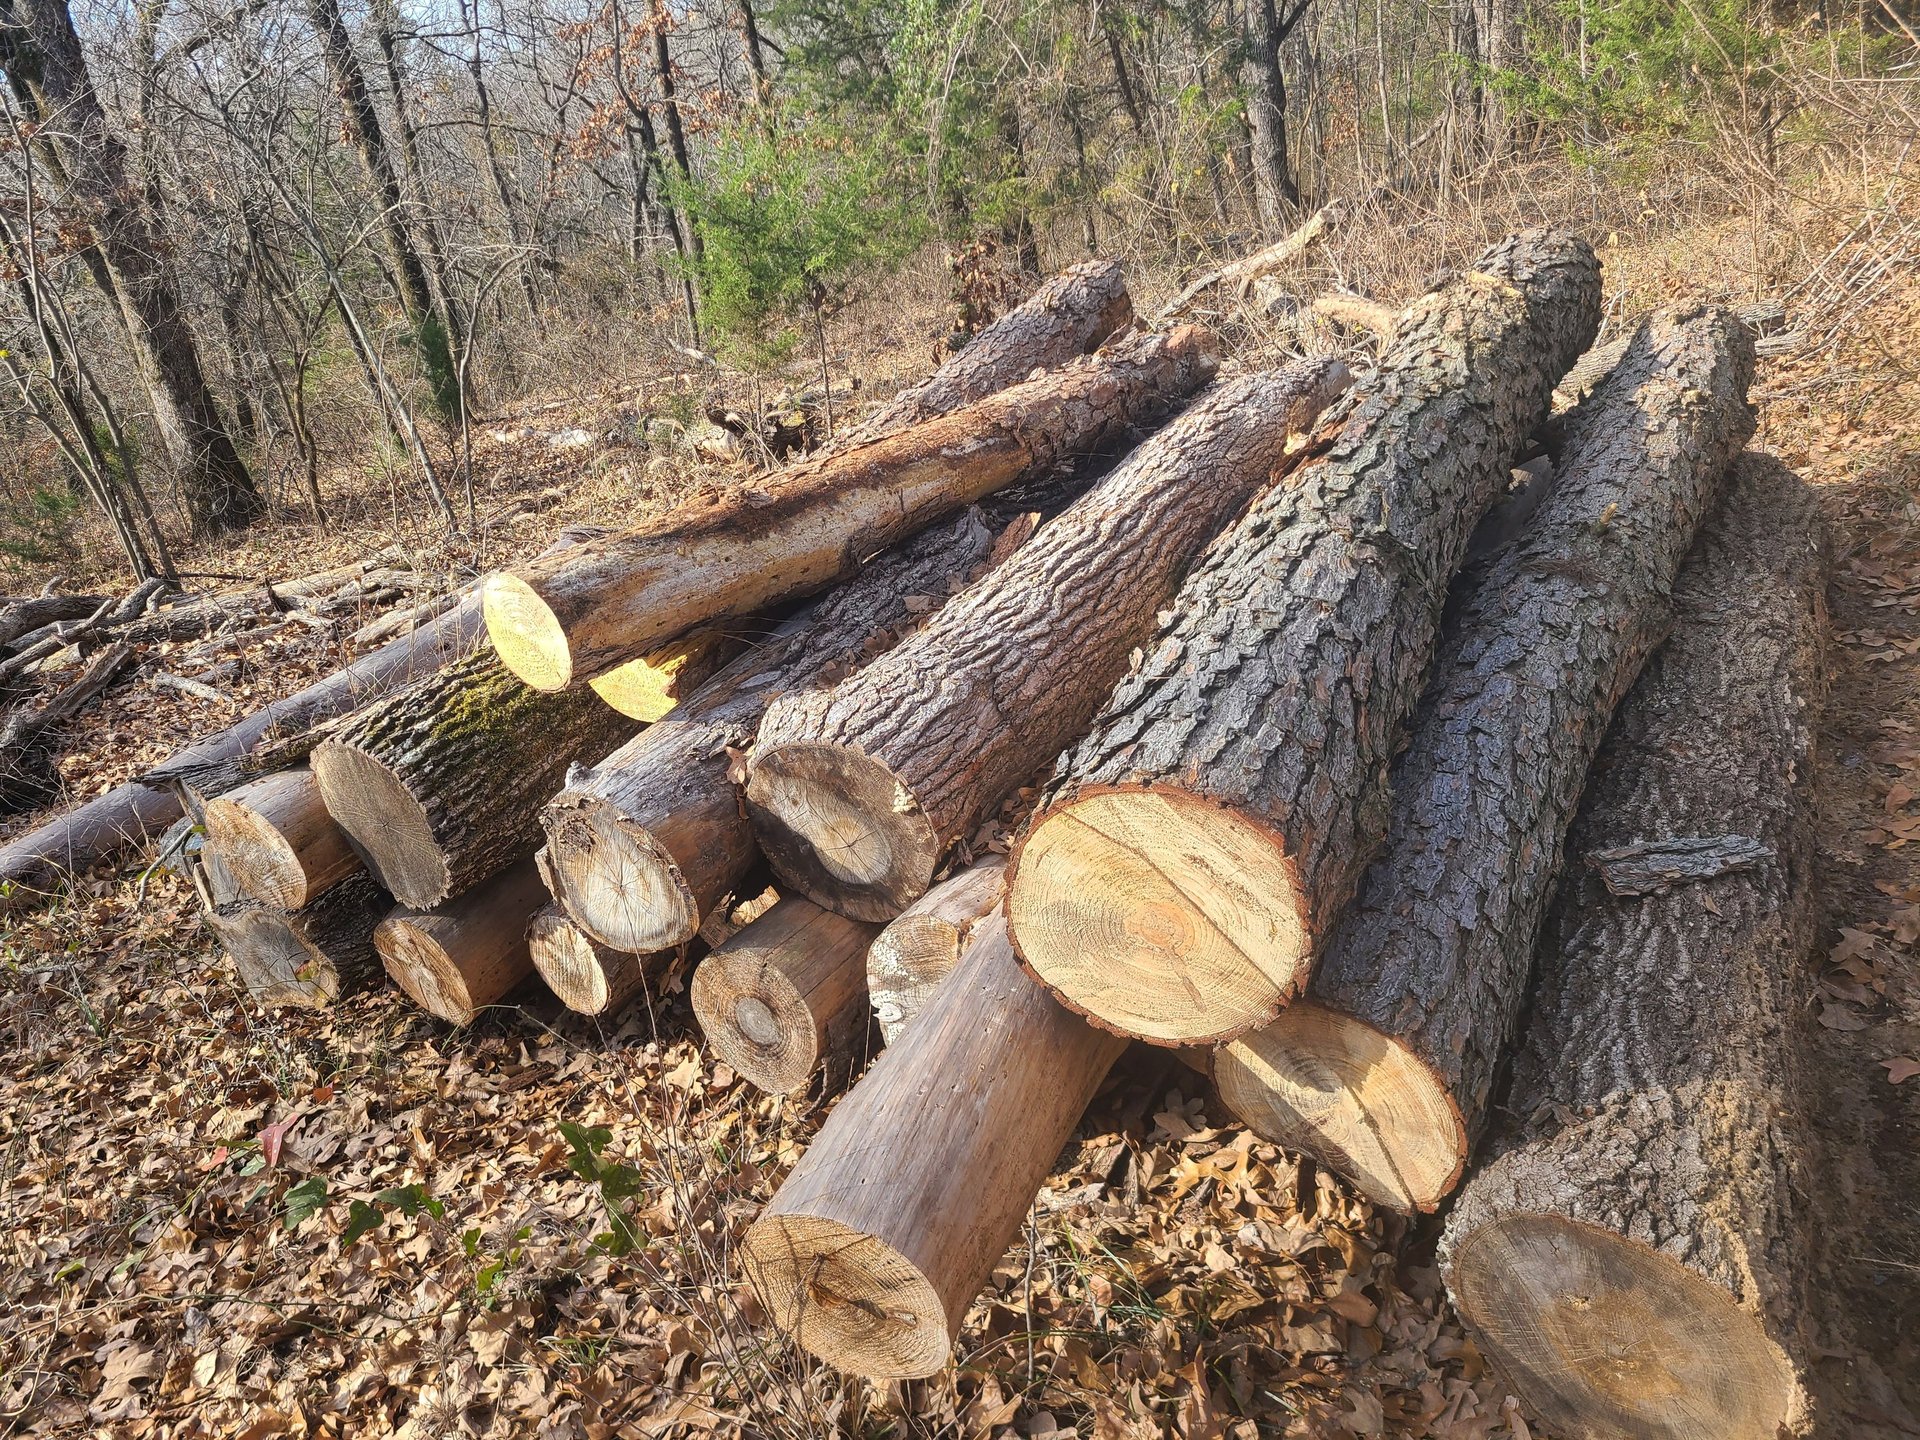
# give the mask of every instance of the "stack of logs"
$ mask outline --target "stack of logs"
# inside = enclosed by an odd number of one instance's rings
[[[785,469],[623,533],[581,536],[487,582],[442,615],[447,655],[356,707],[330,695],[170,762],[158,775],[205,828],[200,865],[212,922],[256,996],[325,1005],[386,971],[423,1008],[464,1025],[537,972],[568,1007],[602,1016],[686,985],[712,1048],[750,1082],[783,1094],[846,1092],[744,1243],[743,1266],[772,1321],[826,1361],[872,1377],[932,1374],[1083,1111],[1129,1043],[1179,1048],[1251,1129],[1318,1158],[1382,1206],[1413,1214],[1450,1204],[1441,1263],[1462,1316],[1514,1388],[1556,1430],[1756,1436],[1807,1424],[1806,1225],[1794,1212],[1801,1132],[1792,1059],[1808,935],[1809,718],[1821,695],[1822,526],[1805,487],[1747,445],[1754,341],[1735,314],[1710,307],[1655,313],[1625,335],[1575,404],[1553,399],[1599,327],[1600,266],[1580,239],[1541,230],[1510,237],[1398,316],[1370,373],[1315,359],[1215,379],[1219,349],[1205,330],[1138,331],[1116,266],[1092,261],[1061,276],[861,428]]]

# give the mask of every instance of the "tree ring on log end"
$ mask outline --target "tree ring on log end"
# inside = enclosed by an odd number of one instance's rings
[[[491,574],[483,584],[482,609],[488,635],[503,666],[535,690],[552,692],[566,689],[573,681],[572,655],[566,631],[555,612],[531,585],[509,571]]]
[[[613,949],[631,954],[653,954],[692,941],[702,920],[697,902],[672,854],[648,828],[635,824],[610,803],[591,798],[569,806],[550,808],[544,818],[547,836],[547,873],[555,898],[588,936]]]
[[[1454,1246],[1447,1277],[1457,1308],[1495,1366],[1554,1434],[1633,1437],[1637,1440],[1773,1440],[1790,1416],[1798,1389],[1790,1364],[1753,1315],[1739,1308],[1726,1291],[1646,1244],[1560,1215],[1522,1212],[1472,1230]]]
[[[768,1093],[788,1094],[807,1086],[820,1059],[818,1026],[803,996],[787,976],[754,954],[718,949],[694,970],[689,999],[713,1052],[754,1085]]]
[[[395,916],[381,922],[374,933],[375,946],[389,975],[416,1004],[437,1017],[455,1025],[467,1025],[477,1013],[466,980],[441,946],[428,934],[407,918]]]
[[[941,840],[911,794],[885,765],[853,750],[835,745],[798,744],[773,747],[753,758],[745,793],[762,849],[776,873],[818,905],[854,919],[882,923],[892,919],[927,890],[940,857]]]
[[[1466,1152],[1464,1126],[1447,1091],[1410,1049],[1361,1021],[1305,1000],[1290,1005],[1277,1019],[1217,1052],[1213,1075],[1228,1108],[1258,1135],[1315,1157],[1352,1181],[1373,1200],[1402,1212],[1431,1211],[1458,1180]]]
[[[247,992],[265,1005],[294,1005],[323,1010],[337,1000],[341,982],[332,964],[316,948],[301,939],[286,916],[258,910],[244,910],[231,915],[210,914],[205,918],[233,962]]]
[[[279,830],[246,807],[222,796],[206,801],[203,814],[207,842],[217,849],[235,883],[254,900],[284,910],[297,910],[307,903],[307,876],[298,853]]]
[[[399,778],[376,758],[350,744],[329,740],[315,750],[311,763],[326,809],[383,888],[404,904],[427,909],[447,897],[451,876],[427,810]]]
[[[535,916],[529,927],[529,951],[536,970],[545,984],[571,1011],[595,1016],[606,1009],[609,999],[608,980],[594,946],[571,919],[547,912]]]
[[[806,1350],[837,1368],[871,1378],[923,1378],[937,1373],[952,1352],[945,1307],[930,1282],[915,1265],[882,1240],[827,1218],[802,1214],[774,1214],[756,1221],[745,1239],[742,1256],[747,1277],[773,1320]]]
[[[1223,1042],[1271,1019],[1305,982],[1311,953],[1296,868],[1275,836],[1230,807],[1169,788],[1089,789],[1046,813],[1020,844],[1009,885],[1008,918],[1014,946],[1027,967],[1063,1001],[1103,1025],[1159,1045]]]

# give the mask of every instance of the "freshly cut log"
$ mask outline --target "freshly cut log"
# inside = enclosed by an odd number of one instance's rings
[[[299,910],[364,866],[345,835],[328,813],[311,769],[299,767],[260,777],[233,791],[204,802],[205,840],[239,890],[259,903],[284,910]]]
[[[380,960],[374,945],[375,928],[392,908],[392,899],[367,873],[358,871],[328,889],[303,910],[291,913],[260,905],[225,907],[206,916],[207,923],[228,953],[247,992],[263,1004],[324,1008],[373,984],[380,977]]]
[[[824,1091],[838,1090],[865,1059],[869,1015],[865,986],[866,953],[879,927],[851,920],[796,896],[787,897],[712,952],[696,967],[690,989],[692,1008],[713,1051],[758,1089],[778,1095],[803,1090],[819,1075]]]
[[[681,962],[682,950],[642,956],[616,951],[592,939],[558,905],[549,905],[533,917],[528,934],[532,965],[547,986],[572,1011],[591,1016],[619,1014],[639,994],[656,991],[666,984]]]
[[[1385,844],[1317,962],[1305,997],[1218,1054],[1214,1074],[1224,1102],[1253,1129],[1344,1174],[1381,1205],[1429,1212],[1452,1189],[1485,1118],[1491,1089],[1515,1027],[1566,829],[1613,710],[1667,629],[1667,599],[1688,549],[1755,423],[1745,395],[1755,365],[1751,338],[1730,310],[1659,313],[1644,324],[1603,384],[1568,418],[1560,466],[1530,528],[1461,585],[1408,746],[1391,771],[1392,810]]]
[[[1599,267],[1586,243],[1562,231],[1527,231],[1487,251],[1470,272],[1409,307],[1375,375],[1334,410],[1338,435],[1326,457],[1262,496],[1203,556],[1172,603],[1170,619],[1081,742],[1061,758],[1052,786],[1014,853],[1007,906],[1014,945],[1033,973],[1068,1004],[1116,1030],[1165,1045],[1228,1040],[1271,1019],[1305,982],[1312,958],[1380,840],[1387,819],[1386,771],[1422,688],[1446,591],[1479,516],[1502,490],[1526,435],[1546,416],[1552,384],[1593,335],[1599,314]]]
[[[602,701],[630,719],[648,723],[662,719],[684,698],[711,676],[742,647],[721,627],[700,631],[653,654],[627,662],[590,681],[591,688]]]
[[[538,843],[541,805],[562,785],[570,765],[598,760],[633,734],[637,723],[604,704],[589,690],[546,694],[525,686],[484,650],[464,658],[355,716],[313,750],[311,764],[328,809],[377,878],[404,904],[427,909],[492,875]]]
[[[552,892],[588,935],[616,950],[645,955],[690,942],[709,911],[738,884],[758,855],[730,773],[730,753],[748,745],[769,701],[786,692],[828,680],[890,644],[894,634],[914,623],[914,609],[933,603],[988,558],[995,539],[982,513],[972,509],[875,560],[862,575],[785,623],[768,640],[731,663],[665,720],[648,728],[593,767],[576,771],[542,814]]]
[[[772,1321],[810,1352],[840,1369],[870,1377],[915,1378],[933,1374],[946,1362],[963,1316],[1018,1233],[1042,1182],[1125,1043],[1070,1013],[1021,971],[1007,942],[1004,924],[983,925],[960,965],[896,1046],[889,1047],[836,1107],[745,1239],[742,1259],[748,1277]]]
[[[1218,363],[1218,343],[1203,329],[1184,327],[1169,334],[1127,336],[1098,353],[942,416],[863,445],[803,462],[755,486],[713,494],[636,529],[488,579],[483,589],[489,634],[503,662],[532,687],[552,691],[579,684],[710,620],[743,616],[851,577],[869,554],[986,495],[1112,445],[1131,429],[1154,421],[1210,377]]]
[[[1219,385],[1142,445],[1003,564],[940,610],[915,636],[836,686],[788,695],[772,703],[758,733],[745,790],[757,837],[776,874],[815,902],[867,921],[888,921],[925,892],[945,853],[1088,727],[1197,553],[1253,496],[1294,468],[1318,416],[1346,386],[1348,372],[1335,360],[1310,360]]]
[[[424,1010],[454,1025],[464,1026],[534,973],[528,940],[530,921],[549,901],[534,858],[529,857],[488,881],[431,910],[403,906],[392,911],[374,930],[374,943],[389,976]]]
[[[960,871],[929,890],[886,926],[867,951],[866,981],[869,1000],[886,1045],[893,1045],[924,1008],[935,987],[956,968],[976,929],[999,909],[1004,896],[1005,860],[997,856]]]
[[[1520,1399],[1556,1435],[1765,1439],[1809,1428],[1808,1364],[1819,1354],[1810,1320],[1817,1221],[1808,1198],[1828,1179],[1813,1162],[1800,1050],[1814,982],[1814,743],[1824,685],[1826,551],[1819,507],[1810,490],[1771,458],[1748,454],[1676,586],[1674,631],[1625,702],[1594,767],[1541,948],[1535,997],[1485,1159],[1453,1203],[1440,1258],[1459,1315]],[[1613,895],[1584,856],[1629,844],[1718,834],[1731,828],[1768,848],[1764,862],[1643,895]]]

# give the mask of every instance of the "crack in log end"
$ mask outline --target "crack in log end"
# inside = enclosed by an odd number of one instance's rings
[[[695,936],[701,920],[700,907],[673,858],[651,830],[628,819],[612,803],[581,793],[564,806],[551,804],[543,814],[548,870],[553,895],[588,936],[616,951],[647,955],[685,944]]]
[[[1015,856],[1008,915],[1016,949],[1029,970],[1065,1003],[1103,1025],[1161,1046],[1225,1041],[1271,1019],[1305,983],[1311,950],[1296,868],[1274,835],[1226,807],[1169,787],[1090,789],[1041,817]]]
[[[500,572],[487,577],[482,586],[482,607],[487,633],[502,664],[529,687],[548,692],[566,689],[573,681],[571,653],[564,626],[551,607],[527,581],[509,572]]]
[[[421,1008],[454,1026],[469,1024],[478,1012],[459,970],[440,946],[410,917],[396,915],[381,923],[375,932],[375,943],[389,977]]]

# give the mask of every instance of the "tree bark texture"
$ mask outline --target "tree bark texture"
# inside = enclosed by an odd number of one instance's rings
[[[304,910],[289,913],[270,907],[243,903],[208,913],[207,922],[227,952],[246,991],[262,1004],[326,1008],[344,997],[368,988],[380,977],[380,961],[373,940],[375,928],[392,909],[392,898],[361,870],[325,892]]]
[[[404,906],[393,910],[375,929],[374,942],[389,976],[422,1008],[453,1025],[463,1027],[529,977],[534,969],[528,939],[530,923],[549,900],[534,857],[529,856],[484,883],[430,910]]]
[[[743,1268],[771,1319],[806,1349],[834,1366],[863,1376],[913,1378],[934,1374],[947,1360],[961,1320],[1022,1226],[1041,1184],[1125,1042],[1085,1024],[1021,971],[998,921],[982,927],[967,955],[897,1046],[889,1047],[836,1107],[744,1241]]]
[[[1077,502],[1044,526],[1017,554],[946,605],[916,635],[835,687],[792,693],[771,704],[757,734],[746,792],[758,839],[776,873],[808,898],[855,918],[885,923],[925,892],[945,853],[1088,727],[1198,552],[1260,491],[1294,469],[1322,410],[1345,388],[1348,373],[1337,361],[1312,360],[1225,382],[1152,436]]]
[[[1483,1122],[1497,1069],[1513,1034],[1566,829],[1613,710],[1668,627],[1667,600],[1684,557],[1755,422],[1745,397],[1754,364],[1751,338],[1730,311],[1661,312],[1642,326],[1606,381],[1570,417],[1551,492],[1527,529],[1480,572],[1464,574],[1410,741],[1388,779],[1393,805],[1385,844],[1317,962],[1305,997],[1219,1054],[1214,1075],[1227,1105],[1258,1133],[1314,1156],[1393,1209],[1431,1211],[1452,1188]]]
[[[364,869],[360,858],[328,812],[311,769],[302,766],[259,777],[225,795],[211,798],[204,804],[205,849],[213,851],[239,890],[260,904],[287,911],[303,909],[330,888]]]
[[[563,785],[569,766],[599,760],[633,734],[637,723],[607,706],[588,689],[548,694],[522,685],[490,652],[474,653],[354,716],[313,751],[312,766],[328,809],[378,879],[405,905],[429,908],[485,879],[533,848],[539,839],[541,806]]]
[[[924,1009],[936,986],[955,969],[978,927],[1000,911],[1005,891],[1005,861],[996,856],[960,871],[933,887],[886,926],[867,950],[867,994],[885,1044],[893,1045]]]
[[[491,576],[484,589],[489,634],[504,662],[529,684],[550,691],[576,685],[709,620],[743,616],[851,577],[867,556],[988,493],[1113,446],[1136,427],[1153,423],[1213,374],[1218,347],[1210,333],[1186,326],[1167,336],[1138,336],[947,415],[851,450],[802,463],[756,487],[710,496],[654,522],[546,562]]]
[[[1814,742],[1824,683],[1826,545],[1817,503],[1807,488],[1769,456],[1747,455],[1675,588],[1675,631],[1628,696],[1594,767],[1539,955],[1536,994],[1485,1161],[1459,1192],[1442,1242],[1442,1268],[1462,1319],[1522,1400],[1557,1434],[1658,1436],[1803,1434],[1810,1420],[1804,1368],[1816,1353],[1807,1314],[1815,1227],[1805,1199],[1825,1178],[1811,1173],[1798,1034],[1812,999]],[[1583,856],[1622,845],[1716,833],[1731,828],[1768,848],[1764,863],[1644,895],[1613,895]]]
[[[1562,231],[1527,231],[1487,251],[1471,271],[1409,309],[1375,377],[1335,408],[1332,450],[1290,484],[1268,491],[1208,550],[1173,601],[1171,618],[1081,743],[1062,757],[1050,793],[1016,849],[1007,904],[1014,945],[1035,975],[1075,1008],[1123,1032],[1164,1044],[1227,1040],[1271,1019],[1305,982],[1312,958],[1385,832],[1386,771],[1423,686],[1447,588],[1479,516],[1502,490],[1525,437],[1546,416],[1553,383],[1590,340],[1599,319],[1599,267],[1587,244]]]

